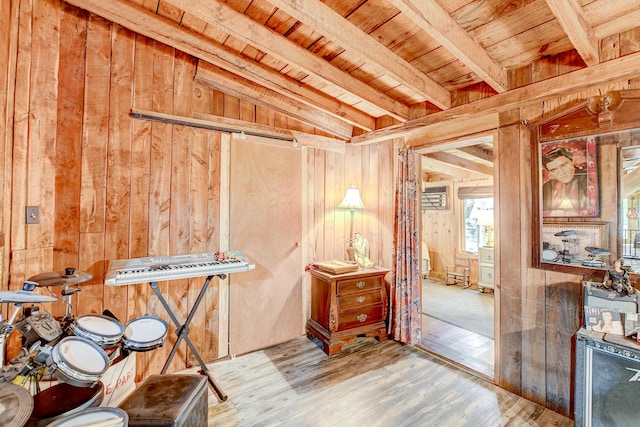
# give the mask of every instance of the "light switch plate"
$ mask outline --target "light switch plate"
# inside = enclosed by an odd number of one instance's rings
[[[29,224],[38,224],[39,222],[39,207],[37,206],[27,206],[26,209],[26,223]]]

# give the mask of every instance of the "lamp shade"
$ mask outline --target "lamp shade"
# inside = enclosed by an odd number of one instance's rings
[[[337,206],[340,208],[355,209],[364,209],[364,207],[360,194],[359,190],[353,185],[347,189],[345,196],[341,203]]]

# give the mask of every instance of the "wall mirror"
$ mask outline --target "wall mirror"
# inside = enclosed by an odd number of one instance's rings
[[[570,105],[553,115],[530,125],[533,139],[532,149],[533,195],[532,259],[533,267],[576,274],[602,275],[614,260],[623,258],[623,265],[632,273],[640,274],[640,162],[640,90],[611,91]]]

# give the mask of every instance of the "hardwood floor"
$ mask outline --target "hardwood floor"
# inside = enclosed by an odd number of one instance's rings
[[[573,426],[571,420],[483,380],[416,348],[389,340],[381,342],[362,338],[331,357],[326,356],[315,343],[302,336],[291,341],[263,350],[208,365],[216,381],[228,396],[226,402],[218,402],[209,389],[209,426],[447,426]]]
[[[422,319],[422,338],[419,346],[429,352],[444,358],[462,367],[468,368],[492,382],[494,378],[494,363],[495,359],[494,340],[466,330],[451,324],[423,314]]]
[[[456,286],[444,286],[442,282],[435,281],[431,279],[423,279],[422,297],[423,301],[422,330],[422,338],[419,346],[425,350],[473,372],[492,382],[495,376],[494,367],[495,359],[494,340],[488,337],[494,335],[486,333],[489,328],[493,329],[494,321],[493,310],[493,297],[489,295],[479,295],[477,289],[466,289]],[[459,304],[465,307],[476,305],[471,311],[476,321],[482,324],[481,328],[471,324],[471,320],[462,322],[457,317],[460,312]],[[473,329],[484,331],[484,334],[475,333],[463,327],[465,324]],[[432,304],[427,308],[426,303]],[[426,312],[435,316],[424,314]]]

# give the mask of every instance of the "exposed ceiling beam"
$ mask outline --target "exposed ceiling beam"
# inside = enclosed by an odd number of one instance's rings
[[[153,39],[245,78],[272,90],[280,93],[317,110],[353,125],[363,128],[375,129],[374,119],[353,107],[339,102],[333,98],[291,80],[274,71],[270,71],[252,61],[246,60],[213,42],[206,40],[201,36],[170,21],[124,0],[64,0],[68,3],[88,11],[140,34]]]
[[[435,0],[389,0],[394,6],[437,41],[463,63],[473,70],[477,75],[499,93],[508,91],[508,82],[507,71],[501,66],[463,29],[457,23]]]
[[[462,167],[460,167],[434,159],[426,156],[422,156],[421,164],[423,172],[446,175],[457,178],[473,180],[474,179],[485,179],[486,175],[471,171]]]
[[[590,66],[595,65],[599,63],[599,58],[598,41],[594,35],[594,31],[586,20],[581,6],[577,0],[546,0],[547,4],[569,38],[578,53],[586,64]]]
[[[196,81],[255,104],[265,106],[300,121],[345,139],[349,139],[353,133],[353,126],[334,118],[325,113],[289,98],[283,96],[277,92],[251,83],[243,78],[220,68],[210,65],[206,69],[198,67],[195,78]]]
[[[637,74],[640,61],[640,51],[595,65],[515,89],[454,108],[420,117],[398,125],[394,125],[351,138],[351,143],[372,143],[405,136],[419,130],[426,132],[426,128],[445,121],[455,122],[497,113],[520,107],[527,104],[558,96],[566,92],[575,91],[591,86],[623,78]],[[420,146],[420,139],[411,141],[410,146]]]
[[[493,164],[494,158],[493,150],[488,149],[478,145],[470,146],[457,148],[457,150],[470,155],[486,161]]]
[[[445,150],[457,149],[478,144],[493,144],[494,140],[494,134],[483,132],[482,134],[474,135],[467,134],[462,137],[450,138],[450,139],[434,141],[436,144],[425,144],[424,146],[416,147],[416,152],[423,154],[433,153]]]
[[[377,91],[370,86],[336,67],[297,44],[272,30],[254,21],[245,15],[236,11],[224,3],[213,1],[208,2],[188,0],[165,0],[165,1],[202,20],[221,29],[225,32],[293,67],[297,68],[327,84],[333,85],[346,92],[351,96],[358,98],[383,110],[396,119],[403,121],[407,120],[409,115],[408,107]]]
[[[451,97],[448,91],[400,57],[355,26],[320,1],[270,0],[270,3],[277,7],[315,31],[340,45],[345,49],[355,53],[368,62],[374,64],[385,71],[392,79],[412,89],[439,108],[446,109],[451,107]]]
[[[446,152],[439,152],[435,153],[427,154],[425,156],[430,158],[447,164],[451,166],[468,170],[484,175],[493,176],[493,167],[484,164],[471,161],[454,155]]]

